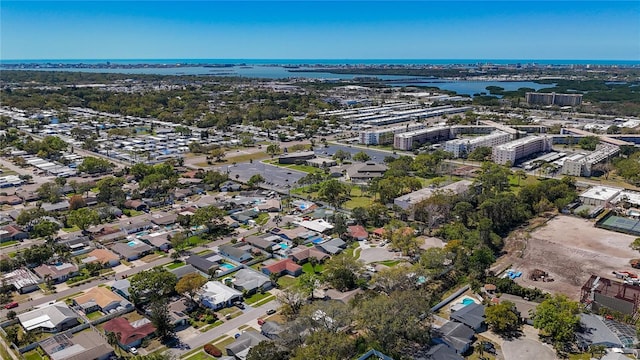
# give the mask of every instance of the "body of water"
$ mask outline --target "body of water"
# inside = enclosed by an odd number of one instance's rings
[[[514,91],[523,88],[531,88],[537,91],[538,89],[553,87],[553,84],[540,84],[530,81],[467,81],[463,80],[457,81],[441,81],[435,80],[433,81],[410,82],[404,83],[392,83],[391,86],[421,86],[436,87],[442,90],[454,91],[461,95],[472,95],[480,93],[485,93],[489,96],[489,91],[485,89],[490,86],[496,86],[501,87],[506,91]]]

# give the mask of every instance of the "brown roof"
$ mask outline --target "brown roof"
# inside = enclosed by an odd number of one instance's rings
[[[135,329],[125,318],[117,317],[104,324],[104,331],[116,333],[118,340],[121,344],[128,344],[148,336],[157,330],[152,323],[147,323]]]
[[[264,267],[266,269],[270,272],[273,273],[279,274],[286,270],[286,271],[290,272],[294,272],[299,271],[302,267],[294,262],[290,259],[285,259]]]
[[[101,308],[105,308],[110,304],[114,302],[119,302],[124,299],[113,292],[104,287],[95,287],[87,291],[85,294],[84,294],[75,298],[74,300],[77,304],[81,305],[92,301],[96,303]]]
[[[66,263],[64,267],[59,267],[55,265],[44,264],[37,267],[33,269],[42,279],[47,275],[51,275],[53,278],[57,278],[59,276],[69,274],[78,271],[78,267],[74,264]]]
[[[349,226],[348,228],[350,236],[354,238],[364,238],[368,237],[368,233],[364,227],[360,225],[357,225],[353,226]]]
[[[492,284],[485,284],[484,287],[485,290],[488,291],[494,291],[496,290],[496,286]]]
[[[95,257],[98,262],[101,263],[107,263],[111,261],[112,260],[119,260],[119,256],[107,249],[95,249],[87,254],[87,257]]]
[[[314,257],[318,260],[321,261],[329,257],[329,255],[321,251],[314,247],[297,247],[292,250],[292,254],[289,256],[293,259],[298,262],[306,260],[310,257]],[[298,251],[295,250],[298,249]]]
[[[0,196],[0,205],[5,204],[11,204],[9,205],[19,204],[23,202],[23,200],[19,197],[15,195],[9,195],[7,196]]]

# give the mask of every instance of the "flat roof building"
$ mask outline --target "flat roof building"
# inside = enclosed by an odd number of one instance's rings
[[[509,142],[512,138],[511,134],[501,131],[497,131],[488,135],[469,138],[454,139],[446,142],[444,145],[444,150],[452,154],[456,158],[462,157],[480,147],[492,147]]]
[[[365,130],[360,133],[360,144],[371,145],[384,145],[393,143],[395,134],[414,131],[426,128],[426,125],[420,123],[412,124],[408,124],[400,126],[396,126],[384,129],[370,130]]]
[[[467,180],[461,180],[440,188],[424,188],[399,197],[394,199],[394,204],[405,210],[409,209],[416,204],[429,198],[435,193],[439,191],[442,192],[451,192],[455,194],[460,194],[466,192],[474,182]]]
[[[614,200],[623,190],[622,188],[609,187],[605,186],[594,186],[585,191],[579,195],[579,199],[586,205],[597,206],[605,206]]]
[[[547,93],[527,92],[525,95],[526,103],[532,105],[546,105],[569,106],[577,106],[581,104],[583,94],[564,94],[552,92],[553,93]]]
[[[415,131],[397,134],[394,135],[394,148],[402,150],[413,150],[417,146],[421,145],[427,142],[438,142],[450,139],[451,135],[451,127],[432,127]]]
[[[530,136],[499,145],[494,147],[492,157],[494,162],[504,165],[509,162],[513,165],[519,160],[533,154],[543,152],[550,151],[552,147],[552,139],[545,136]]]

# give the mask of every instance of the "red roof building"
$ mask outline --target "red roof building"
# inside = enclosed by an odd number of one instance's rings
[[[360,225],[356,225],[352,226],[348,227],[349,236],[354,239],[358,240],[358,241],[367,239],[368,237],[368,233],[364,227]]]
[[[283,274],[294,276],[299,276],[302,272],[302,267],[294,262],[292,259],[285,259],[263,267],[261,271],[267,275],[274,273],[280,275],[285,275]]]
[[[152,335],[156,330],[156,329],[151,322],[147,322],[138,326],[133,326],[140,322],[139,321],[133,324],[129,323],[127,319],[119,317],[111,320],[104,324],[104,330],[107,332],[111,332],[115,333],[120,344],[127,347],[132,347],[139,346],[143,339]]]

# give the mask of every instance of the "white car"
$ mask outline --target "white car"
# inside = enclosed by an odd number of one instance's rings
[[[134,355],[138,353],[138,352],[137,348],[133,347],[132,346],[129,350],[133,355],[134,353]]]

